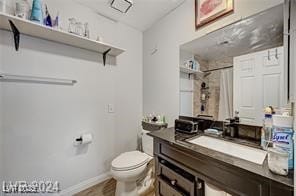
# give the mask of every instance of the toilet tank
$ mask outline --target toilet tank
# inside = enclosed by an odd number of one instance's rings
[[[141,136],[142,142],[142,148],[143,152],[153,157],[153,139],[152,137],[147,135],[147,133],[151,132],[143,129],[142,132]]]

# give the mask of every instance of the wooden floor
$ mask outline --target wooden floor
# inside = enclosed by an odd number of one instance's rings
[[[75,196],[115,196],[116,182],[116,180],[112,179],[110,179],[87,189],[81,192],[74,195]],[[144,195],[142,196],[153,196],[155,195],[153,190],[151,190],[151,191]]]

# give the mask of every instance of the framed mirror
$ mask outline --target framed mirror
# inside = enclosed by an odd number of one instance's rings
[[[270,106],[277,108],[285,107],[288,102],[288,67],[285,61],[284,22],[284,8],[282,4],[260,13],[231,24],[190,42],[180,46],[180,116],[191,116],[195,117],[199,115],[211,116],[214,120],[224,121],[227,119],[239,116],[241,123],[245,124],[261,126],[265,107]]]

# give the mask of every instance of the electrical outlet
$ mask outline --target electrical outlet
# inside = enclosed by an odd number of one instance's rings
[[[114,104],[108,104],[108,113],[114,113],[115,111],[115,109]]]

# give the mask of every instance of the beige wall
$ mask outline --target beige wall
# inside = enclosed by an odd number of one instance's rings
[[[179,46],[187,42],[202,36],[212,31],[232,23],[236,21],[277,5],[284,2],[281,0],[235,0],[234,5],[234,14],[225,17],[214,23],[195,31],[194,22],[194,0],[186,0],[185,3],[161,20],[156,24],[146,31],[144,33],[144,45],[143,56],[144,60],[143,77],[144,92],[143,93],[143,106],[144,114],[154,112],[164,114],[166,115],[170,125],[172,125],[176,117],[177,119],[179,112]],[[157,49],[156,53],[152,53],[153,49]]]

